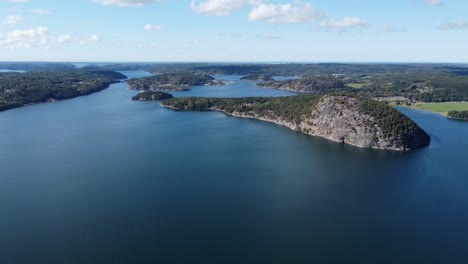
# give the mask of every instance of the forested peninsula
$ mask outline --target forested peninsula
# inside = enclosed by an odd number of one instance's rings
[[[226,84],[223,81],[217,80],[211,76],[204,74],[180,73],[167,73],[147,77],[131,79],[128,82],[131,89],[140,90],[148,90],[171,91],[189,91],[191,86],[212,85],[222,85]]]
[[[275,81],[271,75],[253,74],[249,75],[248,75],[241,78],[241,80],[258,81],[267,82],[271,81]]]
[[[209,110],[220,111],[233,116],[258,119],[278,124],[303,133],[328,139],[333,141],[365,148],[383,149],[405,151],[430,145],[430,136],[411,119],[386,104],[369,99],[351,96],[335,95],[320,96],[316,95],[301,95],[303,96],[279,97],[219,98],[210,98],[188,97],[170,99],[162,102],[162,106],[177,110],[185,110],[198,111]]]
[[[263,87],[288,90],[296,92],[319,94],[345,91],[352,94],[372,98],[386,98],[386,100],[394,101],[398,100],[402,103],[411,105],[417,102],[445,102],[468,101],[468,64],[452,64],[432,63],[420,64],[416,63],[398,64],[359,63],[352,64],[342,63],[314,63],[304,64],[296,63],[274,64],[237,64],[221,63],[217,64],[209,63],[163,64],[110,64],[97,67],[90,67],[111,70],[144,70],[159,75],[169,74],[196,75],[241,75],[245,78],[258,80],[266,76],[296,76],[301,78],[295,80],[279,81],[264,81],[258,85]],[[153,83],[142,83],[148,87]],[[134,86],[144,90],[144,86],[140,87]]]
[[[80,96],[87,95],[100,91],[108,87],[109,85],[127,77],[120,73],[112,71],[96,70],[92,71],[76,70],[68,71],[34,71],[22,73],[0,73],[0,111],[20,107],[25,105],[72,98]]]

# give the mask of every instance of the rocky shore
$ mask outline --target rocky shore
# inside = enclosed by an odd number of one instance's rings
[[[405,151],[426,146],[430,144],[430,138],[424,130],[407,117],[400,113],[395,113],[395,109],[384,109],[396,117],[403,120],[400,125],[397,125],[399,130],[403,131],[402,133],[387,126],[382,123],[386,116],[378,116],[371,113],[366,113],[362,108],[362,100],[364,99],[345,96],[323,96],[309,115],[302,115],[298,122],[286,117],[276,115],[270,110],[267,115],[259,113],[254,110],[240,111],[225,107],[220,107],[215,104],[201,109],[193,109],[194,103],[192,101],[190,109],[180,107],[175,107],[170,100],[163,102],[162,106],[168,107],[178,110],[207,110],[220,111],[232,116],[256,119],[273,123],[313,136],[325,138],[332,141],[364,148],[383,149],[401,151]]]

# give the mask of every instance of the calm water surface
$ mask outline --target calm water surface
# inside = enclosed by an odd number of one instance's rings
[[[31,106],[0,113],[0,264],[19,263],[468,263],[468,123],[453,121],[432,113],[407,109],[399,109],[419,123],[432,136],[433,142],[430,147],[408,153],[401,153],[360,149],[306,136],[282,127],[259,121],[229,117],[217,112],[173,112],[153,102],[133,102],[128,99],[137,92],[128,90],[126,83],[119,83],[99,93],[70,100]],[[239,82],[240,76],[216,76],[232,82],[226,86],[195,87],[191,92],[174,94],[178,96],[214,96],[223,97],[292,95],[288,92],[254,87],[253,82]],[[131,77],[144,76],[143,72],[124,72]]]

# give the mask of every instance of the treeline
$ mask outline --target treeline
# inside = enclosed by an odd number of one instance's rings
[[[104,89],[114,82],[118,79],[126,79],[125,75],[116,72],[98,71],[91,72],[80,70],[72,71],[57,71],[16,73],[0,74],[0,110],[6,110],[28,104],[46,102],[52,100],[58,100],[67,99],[83,95],[87,95]]]
[[[437,73],[407,73],[403,74],[391,73],[374,75],[355,79],[348,80],[348,83],[358,83],[362,85],[362,89],[355,90],[357,94],[368,97],[384,97],[401,96],[415,101],[430,102],[439,102],[462,101],[468,100],[468,77],[446,72],[439,72]]]
[[[192,86],[209,84],[214,81],[214,78],[208,75],[204,74],[178,73],[171,73],[169,74],[163,74],[146,77],[135,79],[129,79],[128,83],[132,89],[142,89],[140,90],[158,89],[162,86],[168,85],[177,86]]]
[[[344,81],[340,78],[333,76],[326,76],[321,75],[317,76],[312,76],[294,80],[277,81],[271,82],[262,83],[256,84],[259,86],[271,88],[291,90],[299,92],[309,93],[314,94],[324,94],[328,93],[339,92],[349,90],[345,85]]]
[[[143,70],[164,75],[168,73],[205,75],[219,74],[224,75],[239,75],[256,77],[263,76],[299,76],[304,77],[298,81],[280,82],[274,82],[262,85],[266,87],[277,88],[309,93],[324,93],[344,91],[367,97],[392,97],[399,96],[404,97],[411,101],[436,102],[461,101],[468,101],[468,65],[458,64],[372,64],[318,63],[302,64],[298,63],[280,64],[266,64],[192,63],[158,64],[150,63],[148,64],[112,64],[88,67],[90,69],[125,70]],[[144,83],[143,86],[152,84]]]
[[[449,111],[448,113],[448,117],[458,119],[468,120],[468,111],[464,110],[466,111]]]
[[[217,109],[232,115],[233,112],[243,113],[252,112],[261,116],[274,118],[281,117],[291,122],[300,123],[302,116],[310,117],[321,97],[322,96],[310,95],[304,95],[300,96],[278,97],[259,97],[237,98],[213,98],[191,97],[184,97],[165,100],[162,105],[177,109],[194,111],[199,110]]]
[[[273,119],[280,118],[298,124],[306,118],[313,118],[312,115],[322,96],[318,95],[302,95],[300,96],[278,97],[225,98],[212,98],[186,97],[170,99],[162,102],[163,105],[174,109],[183,110],[201,111],[206,110],[219,110],[228,114],[239,113],[243,113],[254,114],[258,117],[269,118]],[[395,145],[399,145],[405,148],[411,148],[429,143],[430,139],[429,135],[408,117],[391,107],[381,102],[363,98],[355,97],[360,100],[359,107],[359,112],[370,116],[374,118],[376,124],[369,124],[370,126],[374,125],[381,128],[386,138],[395,139]]]
[[[111,64],[87,66],[88,69],[125,70],[142,70],[154,73],[164,73],[185,72],[209,74],[232,75],[249,75],[256,74],[276,76],[299,76],[340,74],[344,75],[363,76],[373,74],[396,73],[403,73],[458,72],[462,74],[468,72],[468,67],[464,65],[436,64],[387,64],[365,63],[358,64],[340,63],[291,63],[269,64],[211,63],[119,63]]]
[[[286,64],[259,64],[217,65],[195,66],[194,70],[208,73],[209,74],[245,75],[254,74],[259,74],[277,76],[298,76],[321,75],[342,74],[351,75],[357,75],[381,73],[393,72],[397,72],[401,73],[406,72],[422,72],[433,71],[435,70],[434,65],[430,64],[357,64],[335,63],[313,63],[309,64],[291,63]]]
[[[71,63],[63,63],[43,62],[0,62],[0,70],[4,70],[27,71],[56,71],[73,70],[77,68]]]
[[[252,75],[248,75],[241,78],[241,80],[259,81],[267,82],[274,81],[275,81],[272,77],[271,75],[253,74]]]
[[[408,148],[413,145],[418,145],[411,141],[414,140],[420,140],[423,142],[430,142],[430,136],[413,121],[403,114],[384,103],[369,99],[362,98],[358,109],[364,114],[367,114],[374,117],[376,123],[382,130],[386,138],[394,138],[400,142],[403,147]]]
[[[143,91],[132,97],[132,100],[145,101],[156,101],[170,99],[174,97],[171,94],[159,91]]]

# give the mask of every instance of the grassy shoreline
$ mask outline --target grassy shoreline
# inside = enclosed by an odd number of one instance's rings
[[[431,103],[425,102],[417,102],[410,104],[404,103],[404,99],[396,98],[402,102],[401,104],[397,104],[394,99],[377,98],[382,101],[387,101],[388,104],[395,107],[395,106],[409,108],[419,110],[428,111],[434,113],[436,113],[449,118],[453,118],[448,116],[448,112],[453,111],[468,111],[468,102],[464,101],[452,102],[435,102]]]
[[[464,111],[468,110],[468,102],[452,102],[432,103],[421,103],[419,102],[409,107],[416,109],[429,111],[438,113],[444,116],[448,117],[448,112],[453,111]]]

